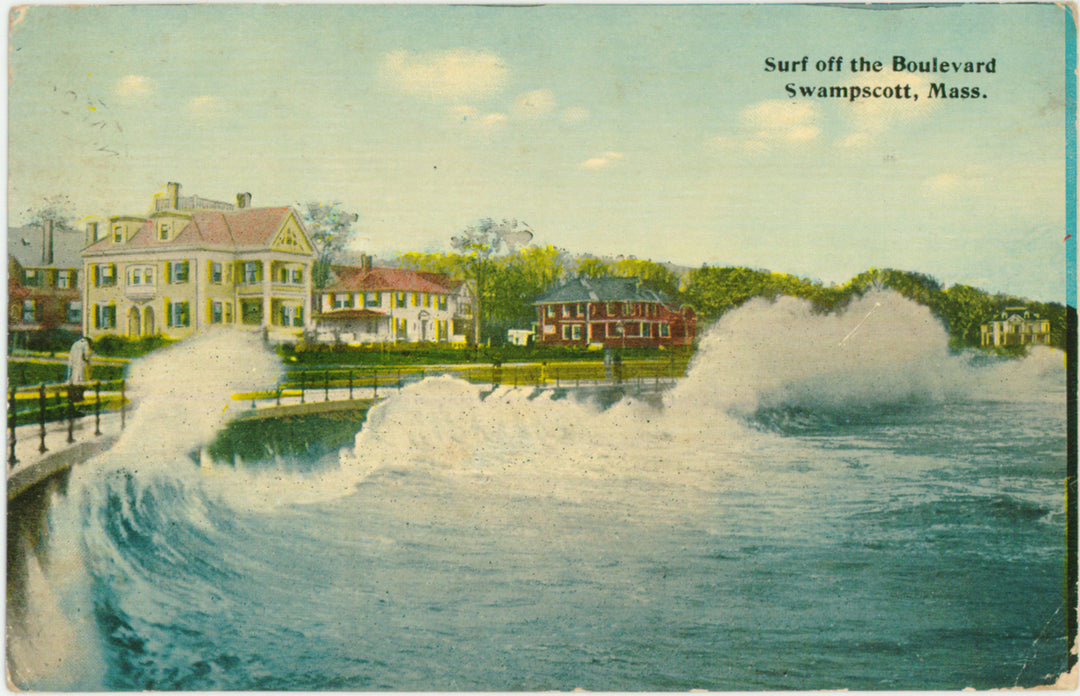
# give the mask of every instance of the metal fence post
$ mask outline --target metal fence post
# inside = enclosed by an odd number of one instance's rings
[[[100,393],[101,383],[99,381],[95,383],[95,436],[99,436],[102,434],[100,430],[100,416],[101,398]]]
[[[123,377],[120,382],[120,403],[121,425],[121,430],[124,430],[126,423],[126,381]]]
[[[397,388],[399,392],[401,391],[402,387],[402,380],[401,371],[399,367],[397,370]]]
[[[8,425],[9,429],[9,450],[8,463],[9,467],[14,467],[18,462],[15,452],[16,446],[16,415],[15,411],[16,397],[16,391],[13,385],[9,391]]]
[[[377,390],[378,386],[377,382],[378,380],[378,376],[377,372],[372,375],[372,381],[373,399],[377,399]]]
[[[68,434],[67,441],[69,444],[74,442],[73,431],[75,409],[74,408],[74,386],[70,383],[67,388],[67,406]]]
[[[300,373],[299,371],[300,383],[300,402],[302,405],[305,401],[305,374],[302,370]]]
[[[353,371],[349,369],[348,374],[348,380],[349,400],[353,400]]]
[[[39,452],[43,453],[48,451],[45,442],[45,432],[46,412],[47,400],[45,387],[44,383],[39,385],[39,413],[40,435],[40,443]]]
[[[329,371],[324,371],[324,402],[329,400],[328,392],[329,388]]]

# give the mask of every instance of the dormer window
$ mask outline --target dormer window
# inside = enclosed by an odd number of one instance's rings
[[[123,228],[120,224],[113,227],[113,239],[114,243],[123,243]]]
[[[170,231],[170,223],[166,222],[160,222],[158,225],[158,236],[159,240],[166,241],[169,239]]]

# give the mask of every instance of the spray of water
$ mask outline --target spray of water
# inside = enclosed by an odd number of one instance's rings
[[[135,462],[148,468],[173,459],[177,453],[186,453],[209,442],[217,431],[237,410],[230,396],[238,392],[265,389],[275,384],[281,371],[280,361],[254,334],[222,330],[209,332],[169,347],[133,364],[130,371],[131,394],[136,406],[130,425],[112,451],[113,459],[121,458],[129,468]]]
[[[308,472],[196,466],[187,455],[208,442],[228,417],[231,393],[273,385],[280,369],[277,359],[253,337],[232,333],[203,336],[160,351],[133,366],[129,377],[137,409],[121,441],[103,457],[74,468],[65,504],[54,504],[49,524],[58,543],[46,563],[30,568],[34,614],[45,617],[43,638],[9,642],[9,654],[37,685],[102,683],[91,666],[101,664],[98,648],[64,625],[63,617],[91,616],[86,587],[117,616],[131,615],[165,627],[193,607],[215,606],[212,582],[171,584],[166,596],[159,586],[162,575],[182,575],[194,559],[212,576],[217,565],[241,573],[250,561],[230,538],[232,519],[264,520],[278,508],[345,498],[366,485],[405,486],[446,479],[463,480],[510,504],[522,497],[615,510],[648,510],[651,518],[712,498],[700,494],[726,485],[725,477],[748,469],[748,462],[767,462],[774,477],[747,491],[767,495],[778,471],[806,454],[752,425],[760,409],[788,407],[854,413],[878,406],[919,404],[950,399],[1025,398],[1052,390],[1060,399],[1063,371],[1059,352],[1035,350],[1029,358],[975,367],[967,357],[950,353],[944,328],[926,309],[888,292],[869,295],[836,314],[822,315],[800,300],[754,301],[730,313],[706,333],[685,378],[665,398],[660,408],[629,397],[606,409],[590,400],[512,388],[487,389],[448,377],[431,378],[407,387],[374,407],[356,438],[334,464]],[[48,666],[35,646],[46,640],[70,648],[59,667]],[[228,559],[214,557],[218,545],[229,549]]]
[[[807,301],[786,297],[770,302],[761,298],[725,315],[703,338],[687,377],[669,396],[667,403],[674,408],[698,408],[703,406],[748,418],[760,409],[793,408],[854,414],[879,407],[937,403],[951,399],[1025,399],[1049,394],[1060,395],[1062,382],[1060,353],[1047,348],[1036,348],[1027,359],[1004,361],[978,368],[970,356],[949,351],[947,332],[927,308],[890,291],[874,291],[834,314],[819,314]]]

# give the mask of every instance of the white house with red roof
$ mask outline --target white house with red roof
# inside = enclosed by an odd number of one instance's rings
[[[86,336],[116,334],[133,337],[161,334],[178,339],[218,325],[265,332],[271,340],[296,341],[311,324],[311,270],[314,259],[313,248],[299,217],[291,207],[252,208],[250,194],[239,194],[235,204],[194,197],[180,197],[180,184],[170,183],[165,196],[156,197],[148,216],[116,216],[88,221],[82,258],[84,275],[83,329]]]
[[[472,334],[472,297],[470,285],[442,274],[372,266],[370,257],[364,255],[360,266],[334,266],[332,283],[317,292],[315,319],[317,341],[350,344],[408,342],[425,342],[465,344]]]

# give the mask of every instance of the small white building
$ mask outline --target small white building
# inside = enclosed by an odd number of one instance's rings
[[[361,266],[333,266],[332,283],[316,293],[315,336],[318,342],[352,344],[375,343],[424,342],[466,344],[472,334],[472,297],[470,285],[441,274],[372,266],[370,256],[363,256]]]
[[[1003,310],[997,319],[981,325],[981,344],[982,348],[1018,345],[1048,345],[1050,341],[1050,322],[1024,307],[1008,307]]]
[[[512,345],[527,346],[534,333],[531,329],[509,329],[507,332],[507,342]]]

